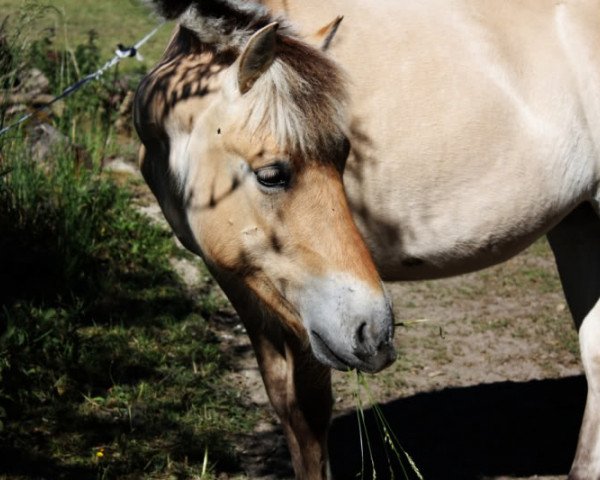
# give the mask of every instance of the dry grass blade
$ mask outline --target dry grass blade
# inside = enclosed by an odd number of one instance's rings
[[[357,415],[359,419],[359,432],[361,444],[361,480],[364,476],[364,464],[363,431],[366,439],[370,457],[372,469],[372,479],[377,478],[377,474],[369,434],[367,427],[361,393],[364,392],[370,405],[373,410],[375,420],[379,434],[385,447],[385,453],[388,464],[390,480],[396,479],[394,472],[392,460],[397,462],[401,470],[404,479],[409,480],[409,474],[407,469],[404,464],[404,461],[408,462],[411,469],[419,480],[424,480],[422,475],[415,462],[408,452],[403,448],[392,428],[385,416],[381,408],[374,399],[372,392],[364,375],[357,371],[355,373],[357,386],[355,395],[356,399],[356,403]],[[389,458],[391,454],[394,458]]]

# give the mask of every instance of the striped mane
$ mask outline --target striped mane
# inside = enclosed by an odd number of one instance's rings
[[[330,151],[345,137],[347,120],[346,115],[347,94],[344,75],[338,66],[322,52],[303,42],[284,19],[274,17],[262,6],[255,3],[235,0],[219,1],[215,0],[207,1],[199,0],[188,2],[184,0],[175,2],[159,2],[159,11],[168,18],[176,18],[181,26],[214,52],[215,57],[234,53],[233,58],[237,57],[255,32],[275,21],[280,25],[277,32],[276,55],[274,62],[257,80],[249,91],[241,95],[234,74],[228,76],[225,85],[227,96],[236,101],[236,110],[245,129],[258,140],[274,139],[280,148],[292,154],[315,155]]]
[[[274,138],[279,147],[290,152],[312,156],[329,151],[337,147],[346,134],[346,88],[344,75],[337,65],[320,52],[292,36],[280,35],[278,39],[277,56],[273,64],[257,81],[250,90],[239,98],[242,108],[246,112],[245,127],[256,136]]]

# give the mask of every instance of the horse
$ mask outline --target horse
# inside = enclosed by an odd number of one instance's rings
[[[569,480],[600,479],[600,61],[600,1],[596,0],[488,0],[378,0],[262,0],[154,0],[153,5],[165,17],[178,24],[160,63],[142,80],[136,95],[134,120],[141,142],[140,168],[174,232],[188,249],[202,257],[246,326],[271,403],[283,426],[297,479],[329,479],[327,435],[332,410],[331,369],[378,372],[394,361],[394,319],[383,281],[437,278],[478,270],[509,259],[545,234],[554,253],[567,302],[577,327],[588,392],[576,454],[569,475]]]

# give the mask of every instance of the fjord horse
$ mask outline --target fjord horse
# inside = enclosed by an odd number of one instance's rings
[[[239,313],[248,330],[270,400],[283,425],[297,479],[328,479],[327,433],[331,412],[330,368],[379,371],[394,360],[392,310],[381,281],[444,277],[483,268],[510,258],[546,233],[554,252],[567,300],[579,331],[582,359],[588,383],[588,397],[576,455],[569,479],[600,479],[600,156],[600,0],[453,0],[378,0],[265,0],[261,3],[238,0],[156,0],[159,11],[179,24],[159,65],[142,81],[136,97],[135,124],[143,144],[140,151],[141,169],[173,229],[186,247],[201,256]],[[298,24],[303,37],[282,16]]]

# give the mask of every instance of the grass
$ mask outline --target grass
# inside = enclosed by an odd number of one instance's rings
[[[121,180],[117,184],[100,167],[107,156],[130,151],[132,140],[118,138],[114,131],[115,105],[109,101],[121,79],[118,75],[76,94],[66,103],[64,115],[37,120],[51,122],[67,140],[54,146],[44,160],[35,160],[30,153],[35,141],[26,129],[18,129],[0,139],[0,305],[0,459],[0,478],[12,480],[27,478],[78,479],[147,478],[214,478],[215,472],[236,470],[237,461],[232,445],[238,434],[251,428],[255,417],[243,409],[236,393],[226,383],[228,361],[208,322],[226,306],[204,270],[199,266],[197,294],[191,295],[169,264],[172,258],[190,258],[176,247],[170,232],[156,225],[136,211],[133,190],[140,187]],[[68,55],[61,49],[56,61],[48,53],[58,48],[54,44],[42,49],[43,43],[11,44],[16,62],[41,60],[55,91],[67,78],[64,68]],[[80,65],[97,63],[100,53],[93,41],[74,46]],[[33,10],[28,24],[43,26],[48,10]],[[19,79],[3,75],[5,85]],[[18,34],[9,37],[13,42],[24,40]],[[0,74],[13,71],[10,63]],[[127,81],[136,82],[135,73]]]
[[[168,478],[174,474],[188,478],[203,469],[206,454],[212,468],[217,461],[219,469],[234,469],[236,464],[230,440],[251,425],[252,417],[243,411],[236,394],[222,382],[227,363],[207,322],[224,305],[215,303],[212,283],[203,285],[207,295],[193,300],[169,266],[168,258],[179,255],[169,233],[156,226],[130,208],[131,196],[96,172],[78,171],[71,156],[57,153],[53,167],[42,169],[19,154],[20,142],[3,149],[10,173],[0,179],[0,265],[5,288],[0,299],[2,334],[0,338],[0,400],[3,430],[0,442],[0,456],[5,459],[0,473],[12,477],[42,475],[58,478]]]
[[[73,50],[76,45],[82,44],[87,40],[89,32],[93,30],[97,33],[101,56],[104,61],[113,56],[118,43],[129,46],[134,44],[160,22],[147,6],[136,0],[106,0],[101,2],[89,0],[54,0],[50,1],[12,0],[0,0],[0,20],[5,14],[14,18],[31,9],[31,5],[47,5],[51,7],[39,22],[38,20],[28,34],[33,39],[42,36],[51,28],[55,31],[57,47],[61,49]],[[144,46],[141,52],[144,58],[143,67],[150,67],[159,59],[167,44],[173,25],[167,24],[159,31],[157,35]],[[126,70],[133,69],[139,66],[134,60],[127,60],[121,63]]]

